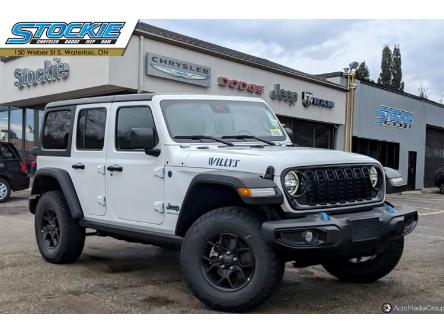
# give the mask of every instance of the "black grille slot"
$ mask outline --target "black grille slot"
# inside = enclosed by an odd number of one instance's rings
[[[300,198],[295,199],[296,203],[305,206],[316,207],[352,203],[358,203],[372,200],[377,196],[377,192],[371,187],[369,168],[371,166],[359,166],[347,167],[336,166],[332,167],[324,167],[301,169],[299,170],[305,177],[307,184],[306,194]]]

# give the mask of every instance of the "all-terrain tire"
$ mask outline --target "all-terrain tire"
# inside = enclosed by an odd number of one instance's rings
[[[216,209],[205,214],[195,221],[184,237],[181,253],[181,266],[186,280],[192,292],[205,304],[212,309],[233,312],[245,312],[253,309],[262,303],[279,285],[283,277],[285,264],[262,238],[261,227],[262,219],[250,210],[242,207],[226,207]],[[254,256],[254,271],[244,286],[238,289],[226,290],[219,288],[210,282],[204,270],[203,252],[209,240],[222,234],[238,236],[236,243],[240,242],[248,247],[251,254],[250,259]]]
[[[52,191],[43,194],[39,200],[36,208],[35,219],[35,234],[39,250],[44,259],[49,262],[56,264],[71,263],[77,260],[81,254],[83,250],[85,239],[85,229],[80,227],[77,221],[73,220],[71,216],[63,195],[58,191]],[[51,236],[47,236],[48,220],[54,218],[47,218],[55,215],[56,223],[58,226],[58,241],[54,247],[54,242],[50,243]]]
[[[404,242],[404,238],[402,237],[391,242],[383,252],[363,262],[353,262],[349,260],[344,260],[326,263],[322,265],[328,272],[342,281],[351,282],[360,282],[364,283],[373,282],[383,277],[391,272],[397,265],[403,253]]]
[[[0,178],[0,191],[2,191],[0,197],[0,203],[6,202],[10,197],[11,193],[11,188],[9,182],[2,178]]]

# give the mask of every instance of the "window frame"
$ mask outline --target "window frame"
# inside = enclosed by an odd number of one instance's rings
[[[139,105],[122,105],[117,108],[115,116],[114,133],[114,149],[118,152],[141,152],[145,153],[143,149],[125,149],[119,148],[118,143],[118,130],[119,114],[121,110],[122,109],[139,108],[143,107],[147,108],[150,113],[153,120],[154,126],[154,130],[153,128],[155,142],[154,149],[159,143],[159,138],[157,134],[157,128],[156,123],[152,109],[149,105],[143,104]]]
[[[71,156],[72,140],[76,105],[68,106],[51,108],[45,109],[43,117],[41,132],[39,136],[39,142],[38,155],[43,156],[50,156],[69,157]],[[67,148],[63,149],[58,149],[44,148],[43,143],[43,138],[48,114],[52,112],[56,112],[59,111],[70,111],[70,120],[68,140]]]
[[[106,107],[85,107],[87,108],[82,108],[78,110],[76,120],[76,128],[75,126],[76,134],[76,138],[75,143],[76,151],[80,151],[85,152],[89,151],[100,152],[104,151],[105,147],[106,136],[108,115],[108,111]],[[79,148],[78,145],[77,138],[78,140],[78,134],[80,114],[83,111],[87,111],[87,116],[86,120],[88,120],[88,114],[90,110],[101,110],[105,111],[105,120],[104,133],[103,144],[101,148],[97,149]],[[85,124],[85,130],[86,128],[86,122]]]

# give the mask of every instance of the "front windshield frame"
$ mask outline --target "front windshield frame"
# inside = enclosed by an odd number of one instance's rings
[[[254,101],[232,100],[219,99],[221,100],[213,99],[165,99],[160,102],[160,106],[163,118],[165,122],[170,138],[177,143],[196,143],[196,139],[176,139],[175,136],[182,136],[179,134],[174,134],[171,128],[171,126],[166,115],[166,105],[180,102],[185,103],[198,103],[200,102],[208,104],[215,103],[224,103],[231,104],[235,103],[244,104],[257,105],[261,107],[275,120],[281,135],[277,136],[271,136],[254,135],[256,136],[270,141],[277,142],[287,141],[287,137],[284,129],[278,118],[265,102]],[[259,144],[264,144],[259,141],[256,141],[254,138],[250,139],[234,139],[230,138],[225,140],[238,143],[249,142],[253,142]],[[208,143],[221,144],[211,139],[202,139],[200,143]],[[214,137],[219,139],[223,136],[213,136]],[[189,135],[200,135],[195,133]],[[234,136],[234,133],[230,134]]]

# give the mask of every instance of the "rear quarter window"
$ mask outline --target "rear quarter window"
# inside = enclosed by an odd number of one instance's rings
[[[46,115],[43,127],[42,142],[42,147],[45,149],[50,149],[65,150],[68,148],[70,131],[71,131],[71,110],[58,110],[56,111],[49,111]]]

